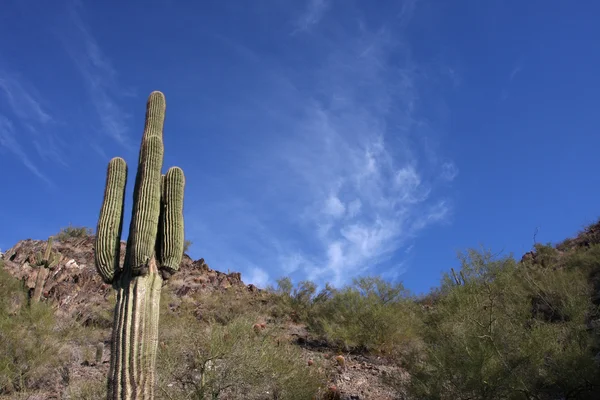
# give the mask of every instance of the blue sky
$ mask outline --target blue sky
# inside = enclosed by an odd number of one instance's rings
[[[0,15],[0,169],[2,176],[0,249],[6,249],[24,238],[44,239],[69,224],[95,227],[102,198],[106,164],[114,156],[123,156],[130,166],[126,226],[129,219],[132,186],[147,97],[152,90],[163,90],[167,99],[164,169],[177,164],[186,172],[185,223],[192,258],[204,257],[214,269],[240,271],[245,282],[263,286],[282,276],[343,285],[358,275],[379,274],[388,279],[402,280],[409,289],[421,293],[438,284],[441,272],[458,265],[455,252],[480,245],[519,256],[530,249],[536,229],[538,242],[555,242],[571,235],[600,216],[599,149],[600,35],[600,2],[465,0],[360,1],[356,0],[156,1],[151,2],[6,0]]]

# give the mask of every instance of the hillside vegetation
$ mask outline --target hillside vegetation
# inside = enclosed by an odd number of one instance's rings
[[[310,281],[293,284],[289,278],[281,278],[276,286],[260,291],[250,285],[230,284],[203,262],[187,261],[180,274],[188,274],[162,289],[156,397],[160,399],[565,399],[597,399],[600,388],[600,223],[595,223],[576,236],[554,246],[538,244],[521,259],[495,255],[487,249],[469,249],[459,256],[457,266],[443,276],[439,286],[426,296],[415,297],[400,283],[390,283],[378,277],[363,277],[340,289],[328,285],[320,290]],[[47,279],[63,274],[71,257],[81,266],[64,276],[59,283],[41,287],[41,301],[32,301],[35,268],[29,268],[9,249],[0,265],[0,399],[104,399],[114,299],[112,292],[93,279],[93,265],[82,265],[92,252],[87,231],[71,227],[55,237],[57,251],[64,256],[56,267],[51,268]],[[18,274],[26,268],[28,276]]]

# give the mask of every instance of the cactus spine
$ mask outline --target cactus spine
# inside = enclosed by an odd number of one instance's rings
[[[160,293],[163,282],[178,270],[183,255],[184,235],[183,212],[183,201],[185,180],[183,172],[179,167],[171,167],[165,175],[161,175],[163,160],[163,130],[166,105],[164,95],[156,90],[150,94],[147,104],[145,126],[139,156],[139,161],[135,184],[133,209],[123,267],[119,264],[125,190],[127,178],[127,165],[122,158],[114,158],[109,162],[103,201],[98,222],[95,250],[95,261],[97,270],[105,283],[112,284],[117,292],[112,338],[110,366],[108,381],[108,399],[138,399],[145,400],[154,398],[155,365],[157,351]]]

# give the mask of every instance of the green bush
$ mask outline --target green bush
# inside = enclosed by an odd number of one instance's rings
[[[283,278],[278,281],[278,287],[272,290],[279,302],[278,314],[288,314],[293,316],[293,320],[306,323],[314,334],[340,349],[393,354],[403,351],[403,348],[416,338],[417,327],[419,323],[417,316],[417,306],[401,283],[391,284],[378,277],[364,277],[354,280],[352,285],[336,289],[327,284],[324,289],[317,293],[316,285],[309,281],[301,281],[295,289],[289,278]]]
[[[27,294],[20,282],[16,280],[6,272],[0,261],[0,395],[13,393],[14,396],[49,385],[56,376],[57,369],[65,360],[66,353],[64,344],[69,335],[70,325],[59,326],[54,317],[52,309],[44,303],[35,303],[27,304]]]
[[[194,315],[200,320],[207,323],[214,322],[225,325],[241,315],[257,319],[261,315],[267,312],[264,302],[260,295],[253,295],[244,290],[239,290],[236,288],[230,288],[222,291],[218,290],[196,294],[192,297],[188,297],[178,298],[173,295],[169,287],[165,287],[165,297],[172,305],[183,305],[180,311],[186,309]]]
[[[415,337],[415,327],[418,323],[415,313],[416,307],[401,283],[391,284],[377,277],[367,277],[354,280],[353,286],[348,286],[334,293],[331,298],[320,305],[314,326],[318,331],[322,332],[327,340],[347,349],[351,348],[374,352],[393,353]]]
[[[289,277],[284,277],[277,280],[277,288],[266,288],[273,296],[275,307],[272,311],[276,317],[290,317],[294,322],[314,320],[316,308],[324,302],[330,299],[335,291],[328,283],[319,294],[316,294],[317,287],[315,283],[307,280],[299,282],[295,288]]]
[[[189,251],[189,249],[193,243],[191,240],[187,240],[187,238],[184,242],[183,252],[185,253]]]
[[[57,240],[62,241],[66,240],[70,238],[85,238],[93,235],[93,229],[86,227],[79,227],[69,224],[69,226],[60,229],[60,231],[53,237]]]
[[[67,388],[65,397],[68,399],[87,400],[106,400],[106,380],[103,375],[101,379],[96,377],[91,379],[87,376],[86,379],[81,379],[76,382],[74,382]]]
[[[239,315],[225,324],[213,322],[207,323],[197,320],[189,309],[194,306],[192,302],[181,304],[176,312],[165,311],[161,318],[163,322],[158,357],[158,393],[161,398],[172,399],[239,399],[313,399],[325,382],[324,376],[317,365],[308,366],[300,349],[277,337],[276,332],[268,326],[257,334],[253,328],[256,319],[247,315]]]
[[[511,257],[494,259],[490,253],[471,250],[461,257],[464,282],[457,286],[447,273],[443,279],[442,295],[424,317],[425,322],[421,334],[425,343],[425,358],[406,365],[412,377],[411,392],[418,398],[441,399],[524,399],[563,398],[593,398],[593,387],[599,384],[600,369],[594,361],[592,348],[594,340],[586,325],[586,319],[593,310],[590,287],[585,275],[579,270],[565,270],[531,269],[519,264]]]
[[[577,251],[573,252],[564,258],[564,263],[567,269],[572,270],[579,270],[587,276],[593,289],[593,301],[596,306],[600,305],[600,244],[594,244],[587,248],[580,249]]]

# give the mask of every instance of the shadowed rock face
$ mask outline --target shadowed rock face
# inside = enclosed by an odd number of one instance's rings
[[[71,238],[63,241],[55,240],[52,248],[60,254],[60,259],[57,265],[49,270],[42,292],[42,300],[50,301],[61,311],[70,314],[75,311],[80,311],[88,305],[105,303],[112,290],[110,285],[103,283],[94,266],[94,235],[84,238]],[[245,285],[241,279],[241,274],[236,272],[228,274],[211,269],[202,258],[195,261],[188,256],[184,254],[179,272],[169,281],[169,285],[176,294],[180,296],[190,295],[199,292],[222,290],[233,288],[254,291],[260,291],[253,285]],[[29,290],[33,291],[35,287],[38,269],[35,265],[35,253],[45,250],[46,240],[27,240],[20,241],[4,253],[5,269],[16,278],[22,281]],[[126,243],[121,242],[121,263],[123,263]]]

